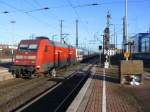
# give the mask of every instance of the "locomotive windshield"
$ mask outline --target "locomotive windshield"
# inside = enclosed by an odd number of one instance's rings
[[[38,49],[38,45],[36,44],[20,44],[19,49],[19,51],[36,51]]]
[[[28,49],[33,50],[37,50],[37,44],[30,44],[28,48]]]

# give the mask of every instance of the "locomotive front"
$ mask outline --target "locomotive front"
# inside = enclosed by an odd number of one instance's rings
[[[37,68],[38,70],[38,66],[36,66],[37,52],[38,52],[39,42],[36,40],[22,40],[19,45],[15,56],[14,55],[14,59],[13,66],[8,70],[17,78],[25,76],[30,77],[34,76],[34,74],[36,71]]]

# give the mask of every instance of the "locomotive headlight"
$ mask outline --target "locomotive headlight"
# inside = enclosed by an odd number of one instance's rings
[[[15,59],[15,63],[18,63],[20,61],[16,60]]]
[[[39,69],[40,69],[40,65],[37,65],[36,68]]]
[[[36,56],[28,56],[28,60],[29,59],[33,60],[36,59]]]
[[[21,55],[16,55],[16,59],[23,59],[23,56]]]

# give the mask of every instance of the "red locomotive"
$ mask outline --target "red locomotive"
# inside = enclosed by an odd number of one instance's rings
[[[18,46],[18,48],[15,56],[13,66],[8,70],[16,77],[24,77],[22,76],[32,77],[36,75],[40,75],[40,73],[51,73],[54,77],[56,74],[55,69],[61,67],[63,67],[67,65],[74,64],[76,61],[76,49],[73,47],[69,45],[65,44],[63,44],[49,40],[47,37],[37,37],[36,39],[28,40],[22,40]]]

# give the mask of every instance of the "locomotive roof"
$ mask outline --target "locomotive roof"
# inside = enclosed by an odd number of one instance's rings
[[[36,39],[48,39],[51,43],[52,44],[56,46],[64,47],[69,48],[67,47],[71,48],[75,48],[74,47],[66,43],[57,42],[55,41],[49,40],[49,38],[44,36],[38,36],[40,37],[36,37]]]
[[[51,44],[55,46],[58,46],[68,48],[68,46],[59,42],[54,41],[50,40]]]
[[[28,39],[26,40],[21,40],[21,43],[28,43],[29,44],[34,42],[38,43],[40,41],[38,40],[35,41],[35,39]]]
[[[54,46],[58,46],[68,48],[74,48],[74,47],[66,43],[62,43],[55,41],[50,40],[50,41]]]
[[[38,36],[40,37],[36,37],[36,39],[48,39],[49,41],[49,38],[44,36]]]
[[[50,40],[49,39],[48,37],[40,36],[41,37],[37,37],[34,39],[29,39],[20,41],[22,42],[25,43],[23,42],[32,43],[34,41],[38,42],[37,43],[41,40],[46,39],[50,41],[48,42],[51,42],[49,43],[55,46],[58,46],[68,48],[75,48],[73,46],[66,43],[63,43],[55,41]]]

